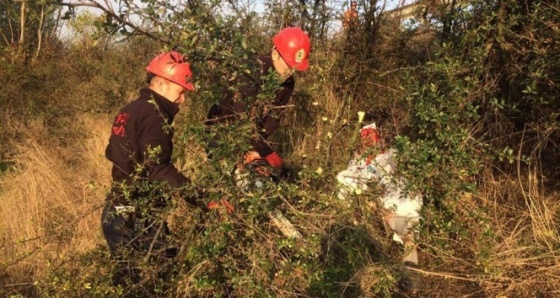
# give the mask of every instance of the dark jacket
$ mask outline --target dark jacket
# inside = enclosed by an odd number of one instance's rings
[[[256,60],[260,66],[260,70],[255,77],[242,76],[237,79],[237,90],[224,89],[223,96],[218,103],[213,105],[208,112],[206,125],[214,125],[228,123],[239,120],[241,114],[248,112],[248,105],[251,100],[257,100],[258,95],[263,93],[263,88],[268,85],[274,71],[272,59],[270,56],[261,56]],[[264,112],[257,115],[253,115],[259,136],[249,141],[251,145],[260,155],[264,157],[274,152],[267,140],[272,133],[277,129],[283,116],[287,110],[286,106],[291,98],[295,84],[294,78],[291,76],[274,89],[271,96],[274,98],[266,99],[258,99],[260,101],[268,101],[265,105]]]
[[[142,88],[139,98],[122,108],[114,121],[108,145],[105,152],[106,158],[112,162],[113,192],[119,192],[118,185],[133,185],[139,178],[151,182],[166,182],[173,188],[180,188],[190,181],[176,169],[172,163],[171,159],[173,148],[172,140],[173,136],[172,122],[179,110],[178,106],[148,88]],[[109,195],[108,200],[113,197]]]

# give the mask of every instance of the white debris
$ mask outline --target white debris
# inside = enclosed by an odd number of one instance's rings
[[[380,141],[375,124],[370,124],[360,130],[362,145],[361,150],[358,150],[346,169],[338,173],[337,178],[339,185],[337,197],[342,200],[348,200],[354,194],[358,195],[365,193],[368,189],[368,183],[376,183],[381,186],[384,190],[383,194],[377,198],[380,204],[385,210],[386,215],[384,219],[394,232],[393,237],[394,241],[407,245],[405,242],[414,240],[402,239],[412,234],[411,228],[420,220],[420,211],[423,204],[422,196],[417,193],[411,193],[406,190],[406,182],[403,178],[395,176],[395,170],[396,150],[390,149],[373,156],[367,156],[366,149],[376,149],[381,150]]]

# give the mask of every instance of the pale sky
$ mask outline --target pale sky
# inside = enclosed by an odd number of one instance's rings
[[[249,9],[260,13],[264,12],[264,5],[262,0],[240,0],[240,3],[246,5]],[[327,0],[332,7],[341,13],[347,9],[350,2],[350,0]],[[386,0],[386,10],[390,10],[400,5],[405,5],[414,2],[414,0]],[[60,38],[64,40],[72,37],[71,28],[70,30],[65,24],[61,29],[60,34]],[[78,15],[81,11],[88,10],[96,15],[103,14],[101,10],[96,8],[80,7],[75,10]],[[341,23],[339,19],[333,20],[330,26],[334,31],[338,31],[341,27]],[[104,7],[110,6],[117,7],[117,3],[112,0],[104,0],[103,2],[99,1],[98,3],[103,3]],[[88,3],[88,0],[70,0],[69,3]],[[360,8],[361,1],[358,0],[358,10],[362,10]],[[142,3],[138,1],[133,1],[141,7]],[[378,5],[382,5],[381,0],[380,0]],[[226,7],[223,12],[227,12]]]

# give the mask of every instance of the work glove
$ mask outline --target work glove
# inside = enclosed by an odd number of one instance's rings
[[[281,168],[283,165],[283,161],[281,157],[275,152],[272,152],[272,153],[266,156],[265,159],[268,163],[271,166],[275,168]]]
[[[218,209],[223,208],[225,207],[228,214],[229,214],[233,213],[234,209],[233,205],[230,204],[227,200],[223,199],[219,202],[217,202],[213,201],[209,202],[207,206],[208,210],[214,210]]]

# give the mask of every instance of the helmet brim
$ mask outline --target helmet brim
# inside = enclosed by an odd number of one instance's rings
[[[196,90],[194,86],[194,84],[190,83],[186,83],[188,84],[183,85],[184,88],[191,91],[195,91]]]
[[[307,69],[309,65],[309,61],[310,60],[306,59],[300,63],[294,67],[296,68],[295,69],[299,71],[303,71],[307,70]]]

